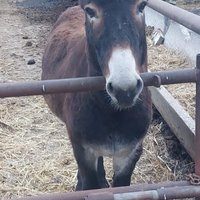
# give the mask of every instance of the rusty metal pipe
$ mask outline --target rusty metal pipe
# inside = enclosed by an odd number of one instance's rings
[[[140,192],[118,194],[114,194],[114,200],[143,200],[147,199],[152,200],[157,200],[157,199],[161,200],[174,199],[187,198],[200,197],[200,187],[198,186],[186,186],[182,187],[179,187],[163,188],[155,190],[146,191]],[[107,200],[109,199],[105,199],[103,200]]]
[[[145,199],[151,200],[155,200],[159,199],[159,196],[157,190],[151,190],[149,191],[137,192],[118,194],[114,194],[113,197],[114,195],[114,200],[147,200]],[[106,200],[108,199],[103,199]]]
[[[169,182],[165,183],[149,184],[139,184],[133,185],[126,187],[109,188],[97,190],[90,190],[75,192],[59,194],[52,194],[40,196],[26,197],[18,199],[12,199],[15,200],[51,200],[49,199],[58,200],[86,200],[84,199],[88,197],[88,195],[93,194],[113,193],[114,194],[126,193],[143,191],[156,190],[160,188],[169,188],[173,187],[174,188],[178,187],[191,186],[191,185],[189,182],[185,181],[182,181],[178,182]]]
[[[195,127],[196,125],[195,132],[195,173],[200,176],[200,122],[199,124],[200,120],[200,73],[197,78],[196,87],[196,112]],[[198,54],[196,58],[196,68],[199,69],[200,69],[200,54]],[[195,200],[200,200],[200,197],[196,197]]]
[[[140,75],[143,81],[145,86],[153,86],[158,87],[161,85],[175,84],[182,83],[196,82],[197,80],[197,75],[199,71],[200,70],[194,69],[186,69],[182,70],[177,70],[165,71],[157,72],[145,73],[141,73]]]
[[[200,16],[196,15],[192,13],[177,7],[163,1],[159,0],[148,0],[148,6],[154,10],[179,23],[193,31],[199,34],[200,34]]]
[[[196,119],[195,126],[196,124],[195,137],[195,173],[200,176],[200,74],[199,74],[197,79],[196,86]],[[196,68],[200,70],[200,54],[198,54],[196,58]]]
[[[56,80],[34,81],[30,82],[10,83],[4,83],[0,84],[0,98],[9,97],[29,96],[32,95],[41,95],[59,93],[81,92],[88,91],[103,90],[105,87],[105,77],[86,77],[82,78],[60,79]],[[187,69],[183,70],[168,71],[148,73],[141,73],[140,75],[144,82],[144,86],[154,86],[159,87],[160,85],[173,84],[181,83],[196,82],[199,70],[195,69]]]
[[[175,187],[159,189],[157,190],[158,194],[160,200],[171,199],[178,199],[187,198],[200,197],[200,187],[198,186],[185,186],[181,187]]]
[[[102,90],[104,89],[105,81],[104,77],[84,77],[86,78],[81,78],[61,79],[54,80],[34,81],[27,82],[11,83],[4,83],[0,84],[0,98],[9,97],[27,96],[36,95],[52,94],[57,93],[61,93],[80,92],[87,91]]]

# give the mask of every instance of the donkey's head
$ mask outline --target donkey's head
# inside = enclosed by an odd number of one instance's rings
[[[84,9],[86,17],[86,22],[87,53],[90,64],[103,74],[106,79],[106,90],[110,97],[111,97],[112,103],[116,108],[121,109],[129,108],[134,106],[143,88],[143,82],[138,73],[147,71],[147,53],[145,33],[144,9],[147,3],[147,0],[79,0],[80,6]]]

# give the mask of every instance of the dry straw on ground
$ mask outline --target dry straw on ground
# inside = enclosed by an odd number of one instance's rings
[[[61,193],[75,190],[77,169],[70,142],[68,138],[64,124],[51,114],[42,97],[38,96],[32,97],[24,97],[18,98],[0,99],[0,198],[4,199],[52,193]],[[0,30],[7,30],[7,32],[0,34],[0,41],[8,41],[2,44],[0,51],[0,60],[1,82],[13,81],[39,80],[41,72],[41,60],[46,38],[51,28],[51,24],[46,22],[36,23],[32,21],[28,21],[24,16],[17,13],[13,7],[9,7],[10,10],[14,9],[13,14],[4,14],[0,21]],[[150,127],[146,138],[144,142],[144,149],[143,154],[134,171],[132,178],[132,183],[152,183],[179,180],[184,180],[185,174],[192,172],[194,164],[160,117],[155,114],[155,118]],[[185,59],[175,55],[162,46],[158,47],[149,47],[149,66],[156,65],[156,71],[158,66],[167,66],[171,63],[172,69],[176,65],[180,65]],[[113,172],[111,158],[105,158],[105,166],[108,180],[111,181]],[[33,44],[32,47],[26,47],[25,42],[22,38],[25,34]],[[36,65],[32,66],[26,65],[28,59],[33,57],[36,59]],[[160,68],[161,71],[167,68]],[[3,1],[0,4],[1,8]]]
[[[151,71],[175,70],[182,69],[187,69],[191,68],[191,67],[186,58],[179,55],[173,50],[168,49],[164,46],[162,45],[158,46],[154,46],[152,42],[149,38],[147,38],[148,44],[148,56],[149,64],[148,66]],[[179,100],[179,102],[183,107],[190,115],[194,120],[195,118],[195,97],[196,91],[195,84],[193,83],[187,83],[185,84],[181,84],[171,85],[165,86],[169,92],[173,95],[173,97]]]

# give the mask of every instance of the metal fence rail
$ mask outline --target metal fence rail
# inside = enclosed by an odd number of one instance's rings
[[[137,184],[126,187],[110,188],[107,189],[93,190],[74,192],[69,193],[57,194],[45,195],[41,196],[29,197],[18,199],[12,199],[15,200],[123,200],[132,200],[136,199],[140,200],[145,199],[164,199],[162,200],[174,198],[175,199],[179,198],[192,197],[196,196],[200,197],[200,187],[192,185],[188,182],[186,181],[183,181],[179,182],[173,182],[153,184]]]
[[[105,87],[105,77],[86,77],[82,78],[60,79],[55,80],[35,81],[30,82],[8,83],[4,83],[0,84],[0,98],[9,97],[15,97],[24,96],[37,95],[52,94],[59,93],[82,92],[86,91],[103,90]],[[163,71],[164,72],[141,73],[140,75],[143,81],[145,86],[153,86],[158,87],[161,85],[174,84],[181,83],[196,82],[200,70],[196,69],[187,69],[185,70]]]
[[[196,132],[195,139],[195,173],[198,175],[200,175],[200,75],[198,75],[197,79],[198,81],[196,83],[196,122],[195,120],[196,129],[195,134]],[[197,56],[196,65],[197,69],[200,69],[200,54],[198,55]]]
[[[199,34],[200,34],[200,16],[199,16],[187,11],[180,8],[172,5],[161,0],[148,0],[148,6],[154,10],[160,13],[182,25]]]

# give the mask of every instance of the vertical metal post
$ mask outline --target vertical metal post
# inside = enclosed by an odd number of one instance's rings
[[[196,175],[200,175],[200,72],[197,73],[196,91],[196,120],[195,143],[195,173]],[[196,58],[196,66],[200,71],[200,54],[198,54]]]
[[[196,175],[200,175],[200,72],[197,73],[196,90],[196,122],[195,139],[195,173]],[[199,71],[200,69],[200,54],[198,54],[196,58],[196,67]],[[200,197],[196,197],[195,200],[200,200]]]

